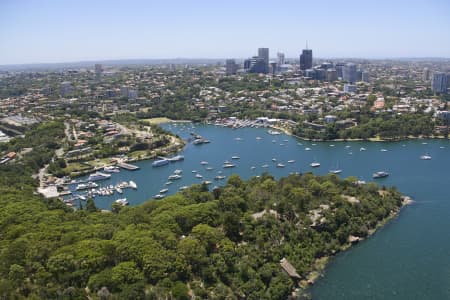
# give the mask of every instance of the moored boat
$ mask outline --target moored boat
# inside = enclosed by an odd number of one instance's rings
[[[159,159],[161,160],[157,160],[152,163],[152,167],[158,167],[163,166],[169,164],[170,161],[167,159]]]
[[[134,189],[137,189],[137,184],[133,181],[130,180],[129,182],[129,186]]]
[[[388,177],[389,175],[389,173],[385,171],[380,171],[373,173],[372,176],[374,179]]]
[[[96,172],[88,176],[88,181],[96,181],[109,179],[111,176],[111,174],[107,174],[99,172]]]

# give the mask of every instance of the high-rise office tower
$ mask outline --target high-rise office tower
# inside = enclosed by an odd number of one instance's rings
[[[263,58],[259,56],[253,56],[249,61],[249,63],[247,71],[250,73],[267,73],[268,71],[264,58]]]
[[[96,75],[98,73],[102,73],[103,69],[103,68],[102,64],[95,64],[94,67]]]
[[[438,73],[434,73],[432,78],[431,87],[432,91],[438,93],[446,93],[447,91],[447,85],[448,83],[447,74],[446,74],[442,72],[436,72]]]
[[[430,78],[430,72],[429,68],[426,68],[426,66],[423,70],[423,74],[422,75],[424,76],[422,76],[423,81],[428,81]]]
[[[300,56],[300,69],[303,70],[311,69],[313,64],[312,62],[313,60],[313,56],[312,51],[310,48],[309,50],[306,44],[306,49],[304,49],[303,48],[302,53]]]
[[[337,78],[338,78],[336,69],[332,68],[330,68],[326,70],[326,79],[328,82],[332,82],[337,80]]]
[[[277,63],[278,62],[271,61],[270,64],[270,73],[274,75],[277,71],[278,70]]]
[[[226,74],[227,75],[234,75],[237,73],[238,67],[238,63],[237,65],[234,59],[227,59],[225,64]]]
[[[72,83],[67,81],[63,82],[62,82],[60,86],[60,93],[62,97],[68,96],[68,95],[72,94],[73,90]]]
[[[269,48],[258,48],[258,57],[262,58],[264,60],[265,68],[264,72],[261,73],[268,73],[269,71]]]
[[[367,71],[363,71],[362,74],[362,81],[364,82],[368,82],[366,83],[370,82],[370,73]]]
[[[277,63],[278,67],[285,64],[285,54],[283,53],[278,52],[277,55]]]
[[[348,82],[351,83],[355,83],[357,78],[356,70],[357,72],[356,65],[353,63],[347,63],[343,68],[343,80]]]

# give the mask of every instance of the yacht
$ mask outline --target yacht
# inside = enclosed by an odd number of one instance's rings
[[[202,178],[204,177],[200,174],[198,173],[194,176],[197,178]]]
[[[170,161],[167,159],[159,159],[161,160],[157,160],[152,163],[152,167],[158,167],[163,166],[169,164]]]
[[[420,155],[420,159],[425,160],[430,160],[433,158],[430,156],[431,155],[425,154],[421,156]]]
[[[240,159],[240,157],[238,156],[232,156],[231,158],[235,160]]]
[[[385,149],[381,149],[380,151],[383,152],[387,152],[389,150]]]
[[[184,160],[184,156],[182,155],[177,155],[171,158],[169,158],[169,161],[174,162]]]
[[[307,147],[306,146],[305,151],[311,151],[311,148]]]
[[[176,169],[173,173],[176,175],[180,175],[182,172],[182,170],[180,169]]]
[[[123,191],[120,187],[116,186],[115,189],[117,193],[122,194],[123,192]]]
[[[164,194],[168,192],[170,190],[166,188],[163,189],[159,191],[160,194]]]
[[[217,180],[221,180],[226,178],[226,176],[221,175],[217,175],[217,177],[216,175],[214,179]]]
[[[318,162],[313,162],[309,165],[314,168],[319,167],[320,167],[320,163]]]
[[[290,163],[294,163],[296,161],[294,160],[289,160],[286,162]]]
[[[261,140],[262,138],[258,136],[257,135],[256,140]]]
[[[208,165],[208,162],[206,161],[201,161],[200,164],[203,165]]]
[[[389,173],[384,171],[381,171],[373,173],[372,177],[375,179],[380,178],[388,177],[389,175]]]
[[[115,202],[122,205],[123,206],[125,206],[129,204],[129,201],[128,203],[127,198],[123,198],[115,200]]]
[[[94,182],[90,182],[86,183],[81,183],[76,186],[76,190],[81,190],[94,188],[99,187],[97,186],[99,185]]]
[[[134,189],[137,189],[137,184],[133,181],[130,180],[129,182],[129,186]]]
[[[277,131],[273,130],[268,130],[268,133],[272,135],[280,135],[281,133]]]
[[[116,173],[120,172],[120,169],[116,166],[105,166],[103,169],[104,172],[111,173]]]
[[[366,148],[362,147],[358,150],[362,151],[366,151]]]
[[[160,194],[156,194],[156,195],[152,197],[155,199],[161,199],[165,197],[164,195]]]
[[[99,172],[96,172],[88,176],[88,181],[96,181],[109,179],[111,176],[111,174],[107,174]]]
[[[275,166],[278,168],[283,168],[286,166],[284,164],[280,163],[279,163]]]
[[[231,168],[235,167],[235,165],[231,163],[225,163],[223,166],[223,168]]]
[[[171,175],[166,179],[172,180],[176,180],[181,179],[182,176],[177,174],[173,174]]]
[[[330,170],[329,173],[334,174],[339,174],[343,171],[340,169],[333,169],[335,170]]]
[[[260,167],[264,168],[268,168],[270,166],[266,164],[265,164]]]

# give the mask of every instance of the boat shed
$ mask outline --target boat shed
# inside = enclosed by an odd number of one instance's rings
[[[297,273],[296,269],[292,265],[286,258],[284,258],[280,260],[280,264],[282,268],[291,278],[300,279],[301,279],[301,276]]]

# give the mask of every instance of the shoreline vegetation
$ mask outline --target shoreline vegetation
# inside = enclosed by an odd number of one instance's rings
[[[376,183],[358,184],[356,177],[341,179],[335,175],[316,176],[311,173],[293,174],[278,180],[266,173],[245,181],[237,175],[231,175],[225,186],[209,191],[207,184],[196,185],[160,201],[147,201],[138,206],[130,207],[115,206],[111,213],[102,213],[91,199],[74,211],[55,199],[44,199],[33,192],[39,183],[30,176],[50,161],[55,150],[60,148],[64,130],[63,124],[55,122],[41,125],[16,142],[19,148],[23,142],[35,146],[33,150],[23,154],[19,161],[0,167],[1,177],[0,183],[2,212],[0,216],[0,236],[0,279],[1,295],[8,299],[15,295],[51,299],[66,295],[75,298],[89,297],[96,300],[106,293],[120,299],[149,297],[186,299],[193,295],[200,298],[223,298],[284,299],[307,292],[307,287],[322,275],[330,258],[359,241],[366,239],[400,212],[401,207],[412,201],[392,188],[379,187]]]
[[[327,268],[330,261],[334,256],[351,248],[353,245],[363,241],[369,238],[386,225],[398,216],[403,208],[410,205],[415,202],[408,196],[402,196],[401,208],[391,212],[388,217],[378,222],[375,227],[369,230],[367,237],[363,238],[359,237],[350,236],[346,244],[341,246],[339,250],[329,256],[325,256],[317,259],[314,263],[313,269],[306,275],[304,279],[300,281],[300,285],[303,289],[303,295],[308,297],[308,288],[313,285],[314,285],[317,280],[325,274]]]
[[[398,214],[405,201],[403,196],[393,188],[380,187],[374,183],[358,185],[355,178],[339,179],[336,175],[316,176],[310,173],[290,175],[279,180],[266,173],[245,181],[236,175],[231,175],[225,186],[209,191],[207,185],[195,185],[181,192],[159,201],[148,201],[136,207],[119,207],[107,214],[98,210],[90,200],[81,208],[74,211],[57,202],[33,195],[32,189],[24,189],[20,183],[12,183],[7,188],[9,196],[0,198],[3,209],[0,219],[3,225],[0,232],[4,238],[0,243],[0,284],[3,296],[24,295],[52,299],[67,295],[97,299],[106,292],[117,299],[140,298],[146,297],[187,299],[193,296],[203,299],[209,298],[285,299],[291,296],[297,297],[321,274],[332,256],[348,248],[352,241],[368,238],[378,228]],[[7,220],[10,215],[19,216],[12,222]],[[33,226],[38,219],[40,226]]]

